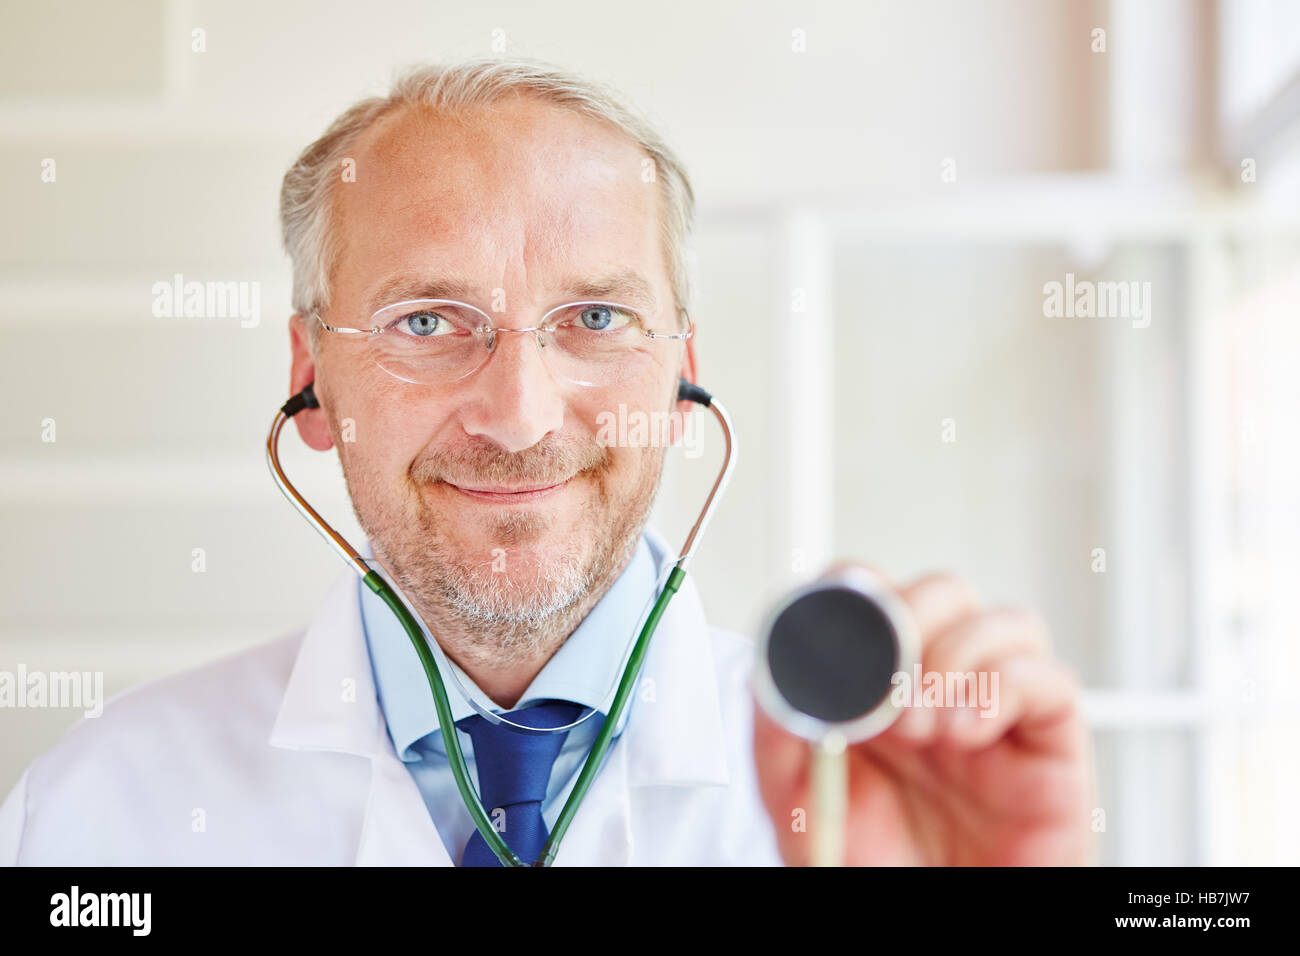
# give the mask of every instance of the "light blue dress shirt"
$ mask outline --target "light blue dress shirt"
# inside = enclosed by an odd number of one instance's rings
[[[661,581],[676,557],[659,552],[646,534],[642,535],[627,567],[529,685],[513,711],[544,699],[567,699],[596,711],[568,734],[554,766],[542,810],[548,830],[553,826],[602,726],[625,661]],[[475,827],[462,801],[444,749],[432,696],[418,655],[394,614],[371,590],[358,582],[363,625],[379,700],[396,752],[411,774],[451,859],[457,864]],[[452,681],[448,668],[480,705],[495,713],[510,713],[492,702],[455,662],[436,656],[455,722],[476,713]],[[462,730],[459,738],[476,790],[478,781],[471,738]],[[634,693],[617,732],[621,733],[639,697]],[[363,556],[374,557],[368,541]]]

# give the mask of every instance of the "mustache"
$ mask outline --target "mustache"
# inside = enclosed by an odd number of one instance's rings
[[[611,457],[609,448],[594,442],[590,444],[558,437],[516,453],[505,452],[489,441],[450,449],[433,449],[416,459],[408,470],[411,480],[419,484],[431,484],[441,481],[462,486],[480,484],[516,485],[521,484],[548,485],[558,483],[582,472],[597,470],[607,465]]]

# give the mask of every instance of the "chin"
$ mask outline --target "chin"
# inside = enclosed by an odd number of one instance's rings
[[[515,578],[522,571],[526,576],[520,580],[532,580],[545,575],[547,569],[560,565],[571,565],[579,558],[585,558],[588,550],[581,527],[564,525],[551,521],[539,527],[521,525],[508,519],[486,519],[479,526],[465,531],[463,555],[481,555],[480,562],[491,566],[497,573],[507,568]]]
[[[526,547],[513,551],[500,550],[491,560],[469,567],[460,567],[459,573],[451,575],[455,582],[456,604],[462,612],[484,621],[524,623],[542,620],[569,606],[587,592],[592,583],[585,564],[562,550],[554,551]]]

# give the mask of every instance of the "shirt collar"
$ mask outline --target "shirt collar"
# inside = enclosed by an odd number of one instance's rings
[[[659,590],[658,584],[676,558],[664,550],[661,538],[643,533],[626,568],[532,681],[512,711],[544,699],[559,698],[605,713],[613,698],[621,667]],[[405,763],[422,759],[412,746],[427,736],[429,746],[439,753],[443,751],[436,714],[422,665],[404,629],[389,608],[358,580],[362,622],[380,702],[397,753]],[[456,687],[452,677],[485,708],[496,713],[509,712],[493,703],[455,662],[435,654],[455,722],[477,713]],[[374,556],[369,540],[361,552],[368,560]]]

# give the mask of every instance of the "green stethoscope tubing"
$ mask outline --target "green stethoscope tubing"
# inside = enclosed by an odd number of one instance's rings
[[[528,866],[506,844],[490,821],[481,801],[471,786],[468,769],[456,731],[443,680],[421,628],[390,586],[372,570],[362,580],[396,614],[412,641],[432,690],[442,739],[457,786],[476,827],[504,866]],[[643,627],[627,663],[613,702],[589,754],[535,866],[549,866],[558,851],[559,844],[596,775],[613,739],[613,734],[630,699],[651,639],[668,604],[686,575],[679,565],[674,568]]]
[[[711,409],[722,427],[726,441],[723,465],[700,515],[643,626],[627,662],[608,713],[580,773],[540,855],[532,865],[513,852],[498,833],[471,782],[442,677],[419,623],[393,588],[306,501],[287,478],[278,458],[278,437],[286,421],[303,409],[319,407],[310,385],[284,404],[273,423],[267,443],[267,461],[279,487],[309,522],[360,575],[364,584],[391,609],[402,625],[418,654],[430,687],[449,764],[462,799],[479,834],[504,866],[551,866],[560,843],[597,774],[612,743],[614,733],[630,701],[651,640],[670,601],[686,578],[685,568],[735,464],[734,438],[729,416],[710,394],[685,380],[679,381],[679,399],[692,401]]]

